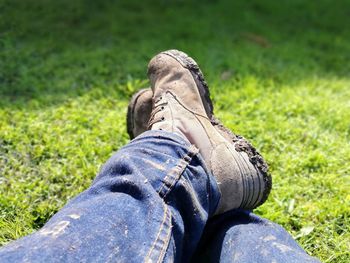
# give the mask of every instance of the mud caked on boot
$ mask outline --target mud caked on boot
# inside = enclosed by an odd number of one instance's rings
[[[127,120],[128,132],[131,138],[135,137],[147,129],[168,131],[177,133],[184,137],[198,148],[208,168],[216,178],[221,194],[221,198],[215,214],[219,214],[236,208],[253,209],[265,202],[271,189],[271,178],[267,172],[267,166],[264,160],[251,144],[242,137],[234,135],[231,131],[223,126],[213,115],[213,107],[209,95],[208,87],[200,70],[195,61],[184,53],[176,50],[169,50],[159,54],[150,61],[148,68],[148,73],[151,83],[152,90],[144,89],[135,94],[131,100],[128,109]]]

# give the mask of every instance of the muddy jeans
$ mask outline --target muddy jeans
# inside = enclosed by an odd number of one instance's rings
[[[90,187],[71,201],[47,222],[43,228],[32,234],[9,244],[0,249],[0,262],[182,262],[190,261],[229,262],[236,260],[240,262],[295,262],[316,261],[304,252],[284,229],[275,224],[260,218],[247,211],[235,211],[207,220],[214,212],[220,197],[216,181],[207,170],[196,148],[177,135],[161,131],[148,131],[118,151],[105,165]]]

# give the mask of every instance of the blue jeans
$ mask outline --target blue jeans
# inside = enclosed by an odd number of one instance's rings
[[[304,252],[284,229],[247,211],[234,211],[209,219],[214,213],[220,197],[216,182],[206,168],[198,150],[178,135],[161,131],[148,131],[135,139],[110,158],[89,188],[72,200],[46,223],[44,227],[35,233],[13,242],[0,249],[0,262],[185,262],[189,261],[230,262],[237,260],[237,262],[319,262]]]

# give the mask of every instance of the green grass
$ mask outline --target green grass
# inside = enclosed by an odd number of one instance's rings
[[[273,190],[267,202],[255,212],[284,226],[308,252],[326,262],[348,262],[350,258],[350,181],[349,177],[350,147],[350,1],[286,1],[164,1],[44,1],[0,0],[0,245],[37,230],[71,198],[88,187],[101,166],[113,152],[128,142],[125,124],[126,105],[133,92],[148,85],[145,72],[148,61],[157,52],[171,48],[176,48],[187,52],[198,61],[209,82],[217,114],[228,127],[250,139],[269,162],[274,181]]]

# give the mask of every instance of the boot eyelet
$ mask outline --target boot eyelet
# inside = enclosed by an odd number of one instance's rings
[[[160,119],[163,121],[166,119],[163,117]]]
[[[164,110],[164,106],[163,107],[162,105],[161,110]]]

